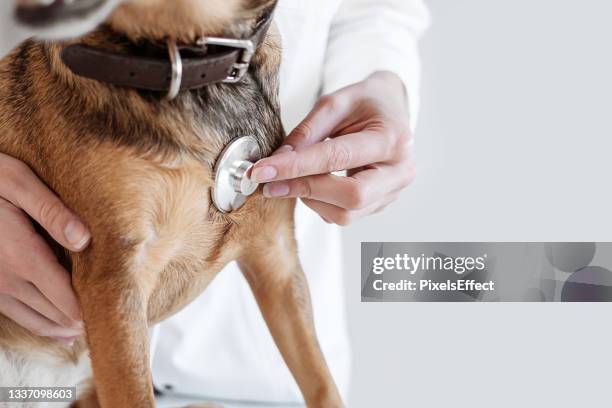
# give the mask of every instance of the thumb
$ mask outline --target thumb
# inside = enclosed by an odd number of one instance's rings
[[[22,209],[42,226],[56,241],[69,250],[82,251],[88,244],[91,237],[89,230],[33,172],[26,164],[0,153],[0,195],[8,200],[16,206]]]

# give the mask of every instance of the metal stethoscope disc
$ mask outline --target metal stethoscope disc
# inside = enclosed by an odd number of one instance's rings
[[[253,194],[257,189],[259,184],[250,180],[249,173],[253,165],[262,158],[261,150],[257,141],[253,136],[245,136],[233,140],[222,152],[215,165],[215,182],[212,193],[213,203],[218,210],[224,213],[229,213],[238,209],[245,203],[247,197]]]

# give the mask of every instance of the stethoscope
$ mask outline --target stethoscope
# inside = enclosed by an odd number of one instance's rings
[[[218,158],[214,168],[215,175],[212,193],[212,199],[213,203],[218,210],[223,213],[229,213],[238,209],[246,202],[246,198],[254,193],[260,184],[250,180],[250,172],[255,163],[262,158],[261,150],[254,136],[244,136],[235,139],[226,146]]]

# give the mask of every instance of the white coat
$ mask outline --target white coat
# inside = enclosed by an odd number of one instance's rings
[[[342,87],[362,80],[378,69],[396,72],[404,81],[411,101],[411,117],[415,119],[418,107],[419,67],[417,40],[428,24],[428,14],[422,0],[280,0],[275,19],[283,39],[283,58],[281,70],[281,102],[284,124],[289,131],[304,118],[322,93],[330,93]],[[221,399],[285,403],[302,401],[300,393],[271,338],[248,286],[235,265],[231,264],[216,278],[205,292],[189,306],[154,329],[151,340],[154,383],[161,391]],[[310,285],[316,327],[321,347],[341,391],[346,398],[350,375],[350,352],[345,314],[340,235],[338,228],[326,224],[312,211],[300,204],[296,216],[299,254]],[[0,57],[22,39],[31,34],[15,27],[11,17],[11,1],[2,1],[0,5]]]

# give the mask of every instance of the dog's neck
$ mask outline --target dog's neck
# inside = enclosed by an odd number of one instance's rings
[[[240,84],[214,84],[195,91],[181,93],[177,99],[170,102],[163,99],[164,92],[137,91],[128,87],[119,87],[76,75],[62,62],[61,53],[69,44],[82,44],[114,52],[129,52],[143,46],[147,41],[137,43],[105,25],[81,39],[68,43],[39,43],[37,47],[46,63],[35,65],[40,72],[37,77],[42,78],[40,86],[48,87],[72,103],[58,105],[58,115],[97,125],[82,132],[98,139],[110,138],[122,144],[131,145],[163,157],[175,157],[175,152],[191,152],[203,161],[213,163],[216,155],[231,138],[240,135],[252,134],[262,141],[263,152],[268,155],[282,140],[283,133],[279,118],[278,87],[278,70],[280,63],[280,39],[274,26],[253,58],[248,75]],[[258,101],[267,117],[260,120],[253,117],[253,100]],[[203,122],[211,125],[204,132],[199,128]],[[200,137],[206,133],[205,148]],[[270,127],[262,127],[262,123],[271,123]],[[227,117],[235,118],[228,122]]]
[[[256,12],[250,14],[252,18],[234,18],[232,23],[226,26],[222,32],[224,37],[201,37],[199,41],[176,46],[181,41],[170,35],[165,35],[165,40],[161,41],[154,36],[149,39],[135,39],[133,31],[129,34],[118,31],[110,24],[106,24],[96,31],[72,43],[62,44],[61,57],[64,67],[77,76],[116,86],[154,92],[175,98],[179,91],[198,89],[217,82],[238,82],[247,71],[252,58],[268,32],[276,3],[272,2],[268,7],[262,7]]]
[[[174,99],[180,91],[198,89],[211,84],[221,82],[240,82],[249,69],[252,58],[264,39],[272,22],[272,12],[270,11],[258,20],[249,35],[243,38],[203,37],[195,45],[182,47],[187,54],[181,52],[181,48],[174,39],[166,40],[167,50],[157,44],[145,42],[121,53],[81,44],[71,44],[62,51],[62,61],[76,75],[118,86],[150,91],[166,91],[166,98]]]

